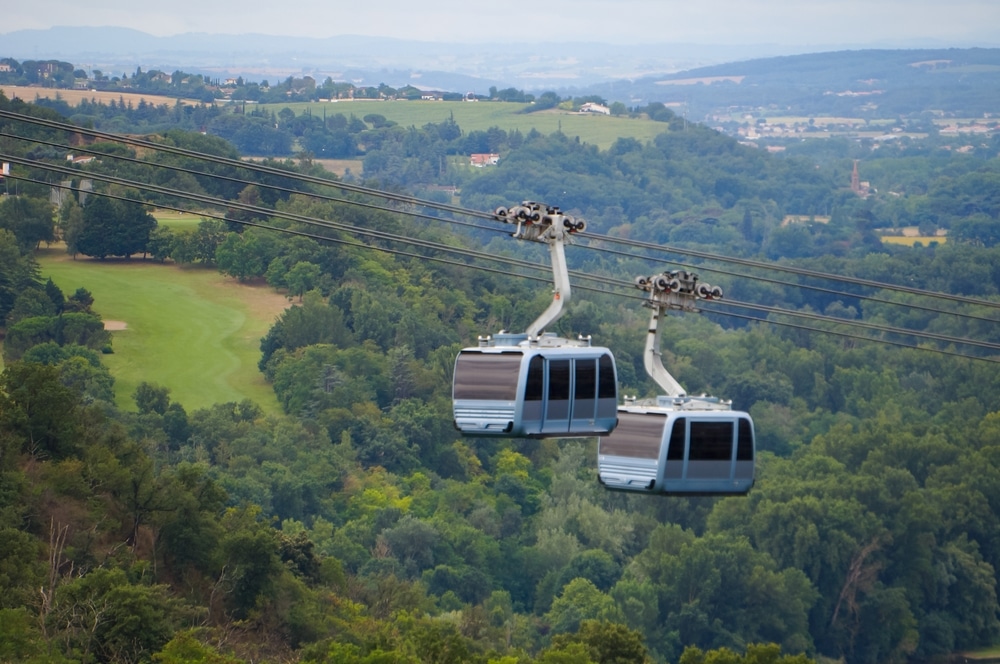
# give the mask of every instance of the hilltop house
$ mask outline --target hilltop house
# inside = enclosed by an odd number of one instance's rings
[[[579,111],[582,113],[593,113],[607,115],[611,114],[610,108],[601,104],[590,102],[582,104]]]
[[[496,165],[500,158],[499,154],[493,153],[477,153],[470,156],[470,165],[476,167],[482,167],[490,165]]]

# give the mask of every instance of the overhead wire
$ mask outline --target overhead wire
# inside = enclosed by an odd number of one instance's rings
[[[243,185],[253,185],[293,195],[303,195],[320,200],[356,206],[374,210],[405,215],[426,220],[447,222],[483,230],[508,232],[504,229],[489,227],[453,219],[449,219],[410,210],[403,210],[382,205],[330,196],[319,192],[295,189],[267,182],[252,181],[223,174],[208,174],[203,171],[167,163],[148,161],[125,155],[117,155],[84,147],[75,147],[38,138],[27,139],[0,131],[0,137],[26,141],[67,150],[72,150],[143,166],[161,168],[197,176],[206,176]],[[794,283],[755,274],[755,281],[792,288],[800,288],[851,299],[870,301],[963,318],[988,322],[1000,322],[995,319],[968,313],[924,305],[914,302],[903,303],[863,293],[849,293],[810,284]],[[732,276],[746,276],[745,274],[705,265],[676,264],[680,268],[692,270],[696,269]],[[615,249],[590,245],[580,245],[588,249],[631,258],[636,255]],[[290,172],[282,179],[295,179],[296,173]]]
[[[285,170],[250,161],[227,158],[134,137],[81,127],[72,124],[0,110],[0,118],[33,124],[60,131],[91,136],[111,141],[134,145],[148,149],[191,158],[203,161],[286,178],[294,175]],[[443,203],[421,199],[414,196],[389,192],[339,180],[333,180],[300,173],[295,175],[295,179],[305,182],[378,197],[388,200],[474,217],[493,220],[492,214]]]
[[[754,268],[788,273],[802,276],[839,282],[853,285],[928,297],[933,297],[955,302],[1000,309],[1000,301],[992,301],[960,295],[930,291],[918,288],[860,278],[837,275],[789,265],[721,255],[692,249],[673,247],[646,242],[603,235],[598,236],[584,232],[582,237],[620,244],[635,248],[640,248],[667,253],[673,253],[710,260],[730,263]]]
[[[341,198],[313,191],[295,189],[267,182],[254,181],[223,174],[210,173],[172,164],[148,161],[125,155],[117,155],[84,147],[76,147],[36,138],[28,139],[0,131],[0,138],[10,138],[104,157],[144,166],[161,168],[196,176],[201,176],[246,185],[252,185],[292,195],[302,195],[324,201],[345,204],[380,211],[433,221],[444,221],[483,230],[503,230],[469,223],[454,219],[448,219],[412,210],[407,210],[356,200]],[[298,179],[298,174],[290,171],[281,179]]]
[[[735,317],[741,319],[785,327],[810,332],[816,332],[853,340],[860,340],[915,350],[930,352],[969,360],[984,361],[994,363],[1000,363],[1000,357],[982,356],[972,356],[945,349],[928,346],[918,346],[888,339],[875,339],[861,335],[855,335],[841,331],[816,328],[783,321],[777,321],[731,312],[721,312],[711,309],[703,309],[703,312]]]
[[[34,124],[61,131],[82,134],[238,168],[384,198],[417,206],[485,219],[495,220],[492,214],[348,183],[284,170],[256,163],[226,158],[146,140],[77,126],[71,124],[0,110],[0,117]],[[693,257],[712,261],[732,263],[746,267],[783,272],[800,276],[836,281],[853,285],[926,297],[941,298],[949,301],[1000,309],[1000,303],[956,294],[942,293],[863,278],[842,276],[789,265],[721,255],[708,252],[584,232],[580,235],[585,238],[659,252]],[[962,312],[956,312],[878,298],[879,302],[965,317],[971,317],[990,322],[1000,322],[995,319],[978,317]],[[824,290],[811,285],[778,282],[791,287]],[[868,299],[874,297],[833,291],[845,297]],[[389,211],[416,216],[420,213],[389,208]],[[426,215],[421,216],[439,221],[452,221]],[[192,171],[199,175],[211,177],[215,174]],[[144,162],[152,165],[170,167],[153,162]],[[34,139],[14,137],[30,141]],[[314,195],[309,192],[299,192],[308,195]]]
[[[817,285],[785,281],[754,273],[752,277],[754,281],[790,288],[808,290],[826,294],[849,300],[859,300],[904,307],[925,312],[948,315],[965,319],[993,323],[1000,323],[998,319],[966,312],[925,305],[918,302],[902,302],[874,295],[847,292]],[[700,263],[692,264],[674,263],[678,268],[701,271],[741,278],[745,278],[749,276],[747,272],[738,272]],[[607,247],[595,247],[589,244],[588,247],[604,253],[626,257],[635,258],[635,254]],[[924,291],[925,295],[939,295],[930,291]]]
[[[96,179],[129,188],[194,200],[200,203],[255,213],[354,234],[413,245],[476,259],[493,261],[525,269],[548,272],[547,268],[530,262],[478,251],[453,247],[445,244],[356,227],[279,210],[272,209],[144,183],[140,183],[104,174],[94,174]],[[721,304],[736,306],[786,316],[803,317],[844,326],[855,326],[898,335],[931,339],[948,343],[970,345],[1000,350],[1000,344],[869,323],[722,299]],[[252,227],[304,236],[323,241],[339,242],[350,246],[381,251],[463,267],[509,275],[510,271],[440,259],[431,256],[360,243],[349,242],[323,235],[313,234],[201,212],[203,215]],[[569,272],[577,278],[626,289],[634,289],[634,283],[609,277],[600,277],[574,271]],[[822,333],[836,333],[826,328],[814,328],[716,310],[708,310],[716,314],[759,321]],[[60,173],[75,172],[69,167],[13,157],[12,162]],[[840,332],[838,336],[917,349],[928,348],[868,336],[852,335]],[[142,201],[112,194],[91,192],[98,195],[141,204]],[[18,179],[51,186],[63,186],[14,175]],[[584,290],[607,294],[607,289],[577,286]],[[521,274],[517,276],[547,282],[544,277]],[[978,356],[950,353],[958,356],[973,359],[984,359]]]
[[[974,345],[986,348],[996,348],[1000,345],[957,337],[951,337],[947,335],[937,335],[904,328],[896,328],[857,321],[848,320],[786,310],[747,303],[739,303],[735,301],[725,303],[767,312],[789,316],[800,316],[842,325],[854,325],[884,332],[896,334],[934,339],[951,343]],[[316,224],[319,220],[298,215],[291,215],[267,208],[261,208],[254,206],[246,206],[233,201],[220,200],[209,197],[197,197],[186,192],[130,181],[112,176],[100,176],[105,181],[147,191],[151,191],[165,195],[182,196],[206,204],[238,209],[268,216],[284,217],[300,223]],[[403,238],[397,235],[386,234],[375,231],[365,230],[360,233],[392,241],[401,241],[436,250],[443,250],[454,251],[451,247],[438,243],[419,241],[412,238]],[[10,160],[29,167],[44,168],[71,175],[80,175],[79,171],[40,162],[10,158]],[[704,257],[719,258],[766,269],[775,269],[775,264],[716,256],[705,252],[687,252]],[[292,193],[299,193],[312,196],[318,195],[314,192],[294,190],[264,183],[256,183],[222,175],[222,179],[252,184],[260,184],[264,186],[269,186]],[[217,174],[206,173],[192,169],[184,169],[161,163],[136,160],[132,160],[143,164],[171,168],[209,177],[221,177]],[[282,178],[309,181],[309,178],[302,178],[299,174],[279,169],[265,169],[271,174]],[[47,141],[0,133],[4,137],[65,148],[69,147]],[[633,241],[621,241],[625,244],[664,251],[673,251],[658,245]],[[319,225],[350,233],[359,232],[357,227],[338,226],[331,222],[324,222]],[[45,124],[64,131],[81,131],[77,127],[47,120]],[[464,256],[491,260],[498,260],[494,255],[465,250]],[[143,144],[153,149],[163,149],[161,144],[129,138],[126,142],[137,144]],[[413,211],[403,211],[393,208],[387,208],[379,206],[373,206],[369,204],[363,207],[372,207],[390,212],[414,215]],[[523,268],[538,269],[535,265],[514,259],[509,259],[509,264],[518,265]],[[220,158],[222,162],[241,169],[247,166],[245,162],[231,160]],[[104,132],[87,131],[83,133],[100,134],[105,136],[112,140],[123,140],[121,136]],[[188,156],[203,157],[204,153],[172,148]],[[880,282],[854,279],[850,281],[860,284],[885,286]],[[910,289],[903,287],[904,292],[915,291],[922,295],[932,295],[939,296],[943,295],[917,289]],[[584,236],[606,241],[620,241],[620,239],[590,234]],[[413,197],[401,197],[407,202],[413,204],[419,204],[430,203]],[[314,177],[320,184],[338,186],[339,182]],[[245,223],[247,225],[281,231],[287,230],[261,224]],[[822,278],[832,278],[837,276],[811,271],[805,271],[811,276],[822,276]],[[972,298],[956,298],[961,301],[970,301],[979,304],[994,304]],[[460,211],[464,214],[470,211],[454,206],[444,206],[451,212]],[[373,193],[378,196],[387,193],[362,187],[365,193]],[[361,202],[342,199],[332,199],[338,202],[354,205]],[[0,116],[17,116],[17,120],[23,117],[18,114],[10,114],[4,111],[0,111]],[[420,215],[426,218],[441,221],[453,221],[427,215]],[[119,159],[121,155],[112,155],[95,151],[89,151]],[[866,337],[856,337],[870,341],[882,342],[883,340]],[[715,312],[737,318],[742,317],[732,312],[727,313]],[[805,287],[800,284],[788,284],[781,281],[782,285]],[[817,328],[805,328],[815,331],[824,332],[828,330]],[[486,215],[479,212],[479,216],[494,219],[493,215]],[[585,274],[578,274],[578,278],[593,278]],[[607,284],[609,279],[601,277],[599,281]],[[393,200],[402,200],[393,194]],[[607,292],[600,289],[592,289],[598,292]],[[953,314],[956,312],[944,311],[939,312]],[[747,317],[752,320],[762,320],[754,317]],[[467,264],[455,262],[455,264],[467,266]],[[858,297],[851,294],[844,294],[850,297]],[[417,254],[423,258],[429,258],[425,255]],[[325,239],[331,239],[324,236],[316,236]],[[475,269],[484,269],[479,265]],[[890,304],[902,304],[889,301]],[[95,176],[93,172],[86,175]],[[712,271],[714,268],[703,268]],[[625,285],[624,281],[617,285]],[[796,271],[802,270],[796,267]]]
[[[339,237],[306,232],[298,229],[277,227],[266,224],[244,220],[235,220],[224,215],[202,210],[198,216],[219,221],[311,239],[320,242],[336,244],[368,251],[377,251],[409,258],[430,261],[456,267],[469,268],[510,277],[511,271],[445,259],[436,256],[416,253],[349,240]],[[506,263],[510,261],[489,254],[454,248],[441,244],[436,247],[441,250],[477,258],[489,259]],[[94,195],[130,203],[145,204],[144,201],[108,192],[87,192]],[[9,177],[34,184],[73,189],[67,186],[15,175]],[[163,203],[159,208],[172,211],[187,213],[188,209]],[[537,281],[548,282],[550,278],[519,273],[519,277]],[[521,266],[542,270],[542,268],[524,261],[517,261]],[[607,293],[597,288],[590,288],[596,292]]]

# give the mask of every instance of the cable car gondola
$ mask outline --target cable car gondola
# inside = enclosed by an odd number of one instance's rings
[[[590,436],[612,433],[617,423],[617,376],[613,355],[607,348],[592,346],[590,336],[573,339],[562,338],[543,331],[560,316],[571,295],[563,243],[569,234],[584,230],[585,222],[563,214],[557,208],[526,202],[510,209],[500,208],[494,213],[497,219],[519,225],[513,237],[544,242],[549,245],[554,277],[554,297],[548,308],[522,334],[505,332],[480,338],[478,346],[462,349],[456,358],[453,387],[453,414],[455,427],[465,435],[539,438]]]
[[[658,320],[670,308],[693,311],[696,299],[721,299],[722,289],[697,283],[697,276],[685,271],[677,271],[650,278],[641,277],[635,281],[637,286],[651,293],[647,306],[653,308],[643,361],[647,372],[669,394],[658,396],[651,404],[638,404],[633,398],[618,408],[619,425],[612,434],[600,437],[598,451],[598,479],[606,489],[670,495],[745,495],[754,484],[755,444],[753,423],[749,413],[731,410],[731,402],[708,396],[689,396],[663,366],[660,354]]]

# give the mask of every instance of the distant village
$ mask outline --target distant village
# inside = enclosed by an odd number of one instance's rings
[[[708,123],[721,132],[735,137],[747,145],[761,146],[772,152],[784,151],[785,147],[780,143],[768,144],[769,140],[782,139],[826,138],[836,136],[860,139],[869,139],[876,144],[898,140],[905,137],[916,139],[927,138],[932,127],[926,127],[926,131],[916,131],[911,124],[906,126],[887,120],[870,121],[862,118],[828,117],[784,117],[772,109],[761,109],[755,112],[746,112],[731,114],[717,114],[708,119]],[[975,139],[987,139],[1000,132],[1000,116],[974,119],[958,119],[942,117],[931,119],[934,132],[943,137],[966,138],[969,142],[954,148],[959,152],[973,151]]]

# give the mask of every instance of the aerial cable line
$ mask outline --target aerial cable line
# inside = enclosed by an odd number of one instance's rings
[[[525,268],[537,270],[542,268],[530,262],[509,258],[499,258],[493,254],[464,249],[460,251],[443,244],[369,229],[365,229],[288,212],[220,199],[205,195],[185,192],[172,188],[145,184],[104,174],[94,174],[94,179],[146,191],[193,200],[205,204],[236,209],[329,229],[369,236],[384,240],[407,243],[437,251],[443,250],[474,258],[497,261]],[[857,321],[774,308],[748,303],[739,303],[739,306],[757,309],[766,312],[824,320],[834,324],[863,327],[909,336],[924,337],[956,343],[994,347],[998,347],[992,344],[956,337],[950,337],[903,328],[895,328]],[[10,161],[23,165],[31,165],[61,173],[77,173],[73,168],[14,157]],[[607,277],[597,277],[573,271],[574,276],[627,288],[632,287],[631,283]],[[259,225],[264,228],[278,229],[271,226]]]
[[[305,216],[185,192],[175,189],[137,183],[112,176],[99,175],[96,179],[155,192],[196,200],[200,202],[223,207],[232,207],[246,211],[267,213],[271,216],[325,228],[412,244],[426,248],[457,254],[468,258],[483,259],[518,267],[547,272],[547,269],[530,262],[466,249],[460,249],[439,243],[358,228]],[[991,348],[1000,348],[998,344],[861,322],[735,301],[722,301],[722,303],[780,315],[804,317],[843,326],[856,326],[906,336],[924,337],[952,343],[975,345]],[[361,243],[348,242],[333,238],[257,223],[230,219],[220,215],[206,215],[226,221],[263,229],[292,234],[390,253],[507,275],[513,274],[508,270],[502,270],[452,261]],[[571,271],[575,277],[599,282],[603,284],[631,290],[635,283],[608,277],[602,277]],[[925,348],[870,337],[831,332],[830,333],[851,338],[919,349]],[[775,321],[714,310],[713,313],[751,320],[780,324]],[[107,193],[90,192],[99,195],[144,205],[142,201]],[[66,167],[37,162],[41,169],[49,168],[58,172],[68,170]],[[585,290],[606,295],[619,295],[605,289],[579,286]],[[13,178],[50,186],[62,186],[12,174]],[[829,330],[789,324],[790,327],[824,333]],[[516,276],[547,282],[545,277],[517,274]],[[955,353],[957,356],[978,359],[982,358]],[[23,165],[27,160],[12,158]],[[185,210],[164,205],[166,209]]]
[[[785,287],[803,289],[847,298],[874,302],[935,313],[951,315],[956,317],[992,323],[1000,323],[999,319],[914,303],[901,302],[877,296],[841,291],[830,288],[808,284],[791,282],[754,274],[753,279],[757,281]],[[742,273],[702,264],[687,264],[671,261],[676,267],[693,271],[702,271],[744,278],[748,276],[746,272]],[[654,259],[647,254],[639,255],[607,247],[598,247],[591,245],[577,245],[597,251],[628,258],[639,258]],[[943,295],[932,291],[925,291],[925,295],[936,297]],[[666,251],[675,251],[673,248]]]
[[[769,325],[776,325],[809,332],[817,332],[854,340],[860,340],[889,345],[914,350],[932,352],[964,359],[1000,363],[1000,358],[988,356],[973,356],[953,351],[927,346],[918,346],[891,340],[874,338],[861,335],[854,335],[849,333],[812,327],[793,323],[762,318],[729,312],[723,312],[710,308],[702,308],[701,312],[715,315],[730,316]]]
[[[440,243],[412,238],[370,229],[364,229],[306,216],[232,201],[227,201],[209,196],[185,192],[172,188],[146,184],[104,174],[92,174],[97,180],[170,196],[185,198],[209,205],[233,208],[266,216],[282,218],[292,221],[350,233],[356,233],[390,241],[398,241],[437,251],[445,250],[476,258],[500,261],[530,269],[540,269],[530,262],[514,259],[499,259],[493,254],[468,250],[456,251]],[[784,315],[805,317],[827,321],[834,324],[863,327],[902,335],[928,338],[956,343],[983,346],[993,348],[998,346],[990,343],[917,331],[903,328],[894,328],[868,323],[768,307],[761,305],[734,302],[734,306],[741,306]],[[65,174],[77,174],[71,167],[12,157],[11,161],[21,165],[32,166]],[[632,284],[605,277],[595,277],[574,272],[574,275],[607,283],[615,282],[626,289]],[[265,228],[275,227],[260,225]]]
[[[452,266],[489,272],[505,276],[511,276],[511,271],[467,263],[386,247],[382,247],[337,237],[318,234],[295,229],[278,227],[250,221],[229,219],[223,215],[201,210],[200,216],[250,227],[303,237],[326,243],[339,244],[347,247],[379,252],[416,259],[432,261]],[[485,258],[504,263],[509,261],[492,255],[482,255],[477,252],[450,247],[446,245],[439,245],[439,249],[474,258]],[[87,194],[133,203],[147,205],[144,201],[106,192],[96,192],[92,191]],[[9,175],[8,177],[31,183],[61,188],[71,188],[61,184],[56,184],[17,175]],[[525,274],[514,274],[521,278],[545,282],[551,281],[548,277]],[[188,213],[189,209],[163,204],[160,208],[184,213]],[[606,294],[610,292],[591,287],[579,286],[580,289]],[[548,272],[549,270],[529,263],[529,267]]]
[[[485,219],[495,220],[492,214],[379,190],[358,185],[291,172],[250,162],[226,158],[140,139],[79,127],[75,125],[0,110],[0,117],[35,124],[62,131],[88,135],[147,148],[243,169],[379,197],[404,203]],[[624,239],[584,232],[582,236],[597,240],[717,261],[733,263],[747,267],[778,271],[809,277],[843,282],[849,284],[912,294],[920,296],[941,298],[952,301],[1000,309],[1000,303],[964,296],[942,293],[855,277],[846,277],[804,268],[726,256],[695,250]],[[196,172],[212,178],[213,174]],[[989,319],[982,319],[992,322],[1000,322]]]
[[[719,300],[719,304],[751,309],[773,314],[805,318],[837,324],[841,324],[864,328],[882,332],[920,337],[950,343],[957,343],[971,345],[994,350],[1000,350],[1000,343],[982,341],[930,332],[914,330],[849,319],[843,319],[807,312],[790,310],[782,308],[733,300],[726,298]]]
[[[969,355],[926,346],[917,346],[905,343],[796,324],[710,309],[704,309],[706,313],[738,318],[765,324],[787,327],[799,330],[837,336],[850,339],[878,343],[915,350],[923,350],[968,359],[995,362],[1000,362],[1000,359]],[[380,251],[387,253],[443,263],[453,266],[468,268],[509,276],[509,271],[454,261],[382,247],[378,247],[358,242],[350,242],[342,239],[244,221],[233,221],[243,225],[306,237],[321,241],[341,244],[355,248]],[[142,204],[142,201],[103,192],[92,192],[96,195]],[[51,186],[61,186],[20,176],[12,175],[15,179]],[[547,277],[519,274],[515,276],[548,283]],[[605,294],[611,294],[606,290],[578,285],[578,289]],[[462,254],[467,254],[468,250],[457,250],[442,244],[440,248]],[[490,255],[491,259],[501,262],[510,262]],[[224,216],[207,214],[221,220],[227,220]],[[183,209],[164,206],[164,208],[184,211]],[[844,322],[840,319],[827,319],[833,322]],[[632,298],[645,301],[639,296]],[[538,268],[530,263],[528,267]],[[910,332],[901,329],[901,333]]]
[[[899,292],[928,297],[935,297],[952,301],[1000,309],[1000,303],[966,296],[943,293],[855,277],[849,277],[786,265],[733,257],[729,257],[702,251],[627,239],[591,234],[584,231],[583,237],[662,252],[680,254],[704,259],[738,264],[747,267],[791,273],[801,276],[842,282],[849,284]]]
[[[404,236],[383,231],[357,227],[290,212],[261,207],[234,201],[228,201],[201,194],[192,193],[157,185],[141,183],[105,174],[89,174],[93,179],[138,190],[186,199],[217,207],[224,207],[287,220],[337,231],[366,236],[383,240],[403,242],[437,251],[445,250],[477,258],[512,263],[516,262],[520,266],[538,270],[542,268],[528,261],[518,261],[514,259],[500,259],[494,254],[466,249],[459,250],[440,243]],[[13,157],[2,157],[12,163],[65,174],[79,174],[75,170],[69,167]],[[235,223],[242,223],[237,219],[225,219]],[[275,227],[262,226],[274,230],[283,230]],[[11,175],[14,179],[26,179]],[[144,205],[148,203],[135,201]]]
[[[714,303],[759,311],[764,313],[803,318],[843,326],[856,327],[905,336],[915,337],[955,344],[965,344],[993,350],[1000,350],[1000,343],[984,341],[930,332],[897,327],[851,319],[846,319],[803,311],[797,311],[755,303],[743,302],[725,297],[710,300]],[[590,277],[606,284],[619,287],[634,287],[634,283],[624,281],[608,277]],[[725,315],[723,311],[713,310],[713,313]],[[771,319],[753,319],[771,322]],[[858,337],[872,340],[870,337]],[[821,328],[809,328],[819,330]]]
[[[347,204],[390,213],[403,214],[412,217],[461,225],[477,229],[508,233],[505,228],[493,228],[408,210],[402,210],[366,202],[340,198],[310,191],[306,191],[219,174],[208,174],[202,171],[170,164],[142,160],[132,157],[107,153],[87,148],[80,148],[36,138],[27,139],[0,131],[0,137],[12,138],[69,150],[74,150],[149,167],[158,167],[189,174],[209,177],[246,185],[254,185],[291,194],[296,194],[331,202]],[[881,303],[986,322],[1000,322],[992,318],[913,303],[903,303],[871,295],[851,293],[809,284],[796,283],[755,275],[754,280],[792,288],[800,288],[842,297]],[[746,276],[729,270],[702,265],[676,264],[680,268],[695,269],[732,276]],[[591,245],[578,245],[591,250],[632,258],[638,257],[633,254],[609,248],[601,248]],[[296,179],[297,174],[291,173],[284,179]]]
[[[68,150],[83,152],[101,157],[119,160],[147,167],[163,168],[196,176],[200,176],[269,189],[295,195],[299,195],[326,201],[414,217],[427,220],[445,222],[469,227],[479,230],[488,230],[498,232],[509,233],[508,229],[500,227],[493,228],[454,219],[450,219],[419,212],[337,197],[311,191],[291,188],[269,183],[250,180],[219,174],[210,173],[176,165],[144,160],[133,157],[108,153],[82,147],[75,147],[51,141],[35,138],[28,139],[0,131],[0,138],[11,138]],[[290,172],[283,179],[297,179],[299,174]],[[90,174],[91,171],[80,172]]]
[[[0,110],[0,118],[29,123],[71,133],[86,135],[114,142],[118,142],[241,169],[287,178],[294,175],[297,180],[314,184],[378,197],[402,203],[430,208],[494,221],[494,215],[488,213],[422,199],[412,196],[394,193],[336,180],[331,180],[299,173],[293,174],[281,169],[250,162],[227,158],[132,137],[81,127],[71,124]],[[30,141],[34,139],[21,138]]]
[[[466,226],[480,230],[509,233],[506,228],[493,228],[418,212],[331,196],[324,194],[218,174],[210,174],[190,168],[107,153],[87,148],[76,147],[36,138],[27,139],[0,131],[0,137],[12,138],[64,149],[78,151],[148,167],[157,167],[193,175],[204,176],[245,185],[253,185],[291,194],[391,213],[402,214],[416,218]],[[754,280],[792,288],[800,288],[848,298],[870,301],[987,322],[1000,322],[995,319],[913,303],[903,303],[871,295],[850,293],[814,285],[790,282],[758,275],[754,275]],[[677,267],[691,270],[695,269],[732,276],[745,276],[745,274],[703,265],[677,264]],[[630,258],[638,256],[626,252],[609,248],[601,248],[591,245],[578,245],[587,249]],[[284,179],[295,179],[298,174],[294,173]]]

